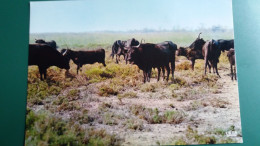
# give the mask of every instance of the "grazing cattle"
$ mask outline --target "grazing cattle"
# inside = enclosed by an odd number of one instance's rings
[[[112,46],[112,52],[110,56],[111,56],[113,60],[115,54],[116,56],[116,63],[118,63],[121,55],[125,56],[124,57],[125,60],[126,58],[126,54],[127,50],[125,49],[124,48],[124,47],[126,43],[126,41],[124,41],[118,40],[114,42]]]
[[[219,61],[219,56],[221,55],[221,51],[218,47],[218,43],[217,41],[212,39],[211,41],[207,41],[203,46],[202,51],[203,57],[204,55],[205,67],[205,76],[206,74],[206,70],[208,65],[210,70],[210,67],[211,69],[210,64],[213,68],[213,72],[215,73],[215,70],[217,74],[220,78],[220,74],[219,76],[217,65]]]
[[[55,49],[57,49],[58,48],[55,41],[53,40],[52,40],[48,42],[46,42],[46,41],[42,39],[37,39],[39,40],[35,39],[35,43],[40,44],[45,44]]]
[[[137,46],[131,47],[128,52],[128,61],[132,64],[136,64],[142,71],[143,69],[144,80],[143,80],[145,84],[146,80],[148,82],[150,82],[151,72],[152,68],[157,68],[158,70],[158,79],[156,80],[159,80],[160,74],[160,70],[165,67],[167,70],[167,82],[169,78],[170,69],[169,65],[170,57],[168,50],[167,51],[158,45],[154,44],[147,43],[145,44],[140,44]]]
[[[218,44],[218,47],[223,53],[225,50],[228,51],[232,48],[234,49],[234,40],[233,39],[229,40],[226,40],[221,39],[217,40]]]
[[[92,64],[96,62],[101,63],[104,65],[102,66],[106,66],[105,61],[105,51],[104,49],[100,49],[89,51],[75,51],[68,49],[62,49],[61,52],[63,55],[73,60],[73,61],[77,66],[77,73],[78,75],[78,70],[85,64]]]
[[[175,63],[175,54],[177,49],[177,45],[170,41],[164,41],[164,42],[156,44],[157,45],[160,47],[162,51],[166,52],[169,56],[169,62],[171,63],[171,67],[172,77],[174,80]],[[162,68],[163,73],[164,75],[164,68]],[[158,75],[158,79],[159,81],[159,77]]]
[[[197,38],[190,46],[185,48],[186,47],[180,47],[177,52],[177,56],[183,56],[187,57],[187,59],[191,61],[192,70],[194,70],[195,60],[198,59],[204,59],[204,57],[202,53],[202,48],[206,42],[202,39],[204,38],[200,38],[200,33]]]
[[[111,56],[113,60],[115,54],[116,56],[116,63],[118,63],[121,55],[125,56],[124,57],[124,59],[126,62],[127,65],[127,52],[131,46],[135,46],[139,45],[139,41],[137,41],[137,40],[133,38],[126,41],[123,41],[119,40],[115,41],[112,46],[112,52],[110,56]]]
[[[46,78],[46,73],[47,69],[51,66],[56,66],[63,69],[68,69],[70,68],[69,63],[69,59],[63,56],[62,55],[61,53],[49,46],[44,44],[29,44],[29,56],[28,65],[37,65],[39,69],[40,75],[40,79],[43,80],[43,75],[45,80]]]
[[[227,54],[228,60],[229,58],[231,73],[231,78],[233,81],[233,76],[235,76],[235,80],[237,80],[236,76],[236,72],[235,57],[235,51],[232,47]],[[234,65],[234,70],[233,68]]]
[[[198,37],[189,47],[191,50],[196,52],[200,55],[198,56],[201,57],[200,52],[201,50],[205,63],[205,75],[206,73],[207,65],[209,68],[210,73],[211,67],[213,67],[213,71],[215,74],[215,70],[217,74],[220,78],[219,72],[218,74],[217,64],[219,61],[219,57],[221,53],[221,51],[218,46],[218,41],[213,40],[211,41],[205,41],[201,38],[200,37],[201,32]],[[195,61],[194,59],[193,67],[194,69],[194,65]],[[193,53],[187,53],[189,54],[188,56]]]
[[[197,50],[191,49],[187,47],[180,47],[177,52],[177,56],[185,56],[189,61],[190,59],[191,63],[192,70],[194,70],[195,62],[196,59],[204,59],[204,58],[202,54],[202,48],[201,50],[199,49]]]

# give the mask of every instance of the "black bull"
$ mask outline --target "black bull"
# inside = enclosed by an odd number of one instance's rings
[[[64,56],[68,58],[73,60],[73,61],[77,66],[77,73],[78,75],[78,70],[85,64],[92,64],[96,62],[101,63],[104,65],[102,66],[106,66],[105,61],[105,51],[104,49],[100,49],[87,51],[75,51],[68,49],[62,49],[61,52]]]
[[[228,51],[232,48],[234,48],[234,40],[233,39],[229,40],[219,39],[218,41],[217,39],[218,49],[220,49],[223,53],[225,50]]]
[[[127,64],[127,52],[132,46],[136,46],[140,44],[139,41],[133,38],[126,41],[123,41],[119,40],[115,41],[112,46],[112,52],[110,56],[111,56],[113,60],[115,54],[116,56],[116,63],[120,62],[119,61],[120,56],[122,55],[124,56],[124,60],[125,60]]]
[[[159,82],[160,74],[160,70],[166,68],[167,70],[167,82],[169,78],[170,69],[169,66],[169,62],[171,62],[172,76],[174,79],[175,59],[175,53],[177,49],[177,45],[171,42],[172,41],[167,41],[157,44],[149,44],[151,43],[143,44],[138,45],[140,46],[130,48],[128,52],[128,61],[133,64],[136,64],[142,71],[143,69],[144,81],[143,79],[144,82],[148,81],[149,83],[150,79],[151,73],[152,68],[157,68],[158,70],[158,79],[157,79]]]
[[[37,39],[39,40],[35,39],[35,43],[40,44],[45,44],[55,49],[57,49],[58,48],[56,42],[54,40],[48,41],[46,41],[42,39]]]
[[[39,69],[40,75],[41,80],[43,80],[43,75],[46,80],[46,75],[47,69],[51,66],[56,66],[63,69],[68,69],[70,68],[69,63],[69,59],[63,56],[62,55],[61,53],[49,46],[44,44],[29,44],[29,56],[28,65],[37,65]]]
[[[227,51],[234,47],[234,40],[225,40],[221,39],[217,40],[213,40],[210,42],[214,42],[213,45],[209,46],[209,43],[207,43],[201,38],[200,37],[200,33],[197,39],[188,47],[180,47],[177,52],[177,55],[180,56],[184,56],[188,58],[192,63],[192,70],[194,70],[195,60],[198,59],[203,59],[205,58],[205,54],[203,54],[203,52],[202,48],[204,47],[204,52],[205,52],[207,47],[213,47],[214,49],[209,52],[212,52],[212,51],[216,53],[214,57],[213,58],[217,57],[217,59],[207,62],[206,66],[208,66],[210,71],[212,63],[216,61],[218,62],[218,54],[220,54],[220,50],[223,51],[227,50]],[[214,63],[213,71],[217,69],[216,67],[216,63]],[[208,54],[211,56],[212,56],[212,53]],[[209,57],[211,58],[213,57]]]

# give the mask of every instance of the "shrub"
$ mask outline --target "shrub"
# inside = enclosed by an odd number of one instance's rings
[[[226,131],[220,128],[216,128],[215,130],[214,128],[214,134],[223,136],[226,135]]]
[[[114,88],[113,89],[113,85],[112,87],[109,85],[104,84],[99,88],[98,95],[102,96],[117,95],[118,94],[118,90]]]
[[[79,110],[80,108],[80,104],[77,102],[64,102],[58,107],[58,111],[68,111]]]
[[[43,100],[44,101],[47,97],[54,95],[58,95],[61,91],[62,89],[59,84],[60,83],[56,83],[49,85],[48,84],[48,83],[44,81],[39,81],[35,83],[28,83],[27,93],[27,97],[28,105],[30,106],[35,104],[39,105],[40,104],[44,104]]]
[[[184,62],[177,64],[175,69],[178,70],[189,70],[191,67],[191,63],[188,61],[184,61]]]
[[[187,83],[185,79],[180,77],[175,77],[174,84],[176,84],[180,86],[184,86],[188,84]]]
[[[117,125],[118,123],[115,117],[114,113],[109,112],[105,112],[107,113],[104,113],[103,118],[102,116],[103,124],[108,125]]]
[[[158,87],[157,84],[158,83],[146,83],[142,85],[140,89],[142,92],[155,92],[157,87]]]
[[[114,135],[110,135],[104,130],[83,129],[80,125],[76,124],[69,123],[64,121],[60,118],[59,118],[55,116],[45,114],[47,113],[35,114],[34,112],[30,111],[31,112],[27,113],[26,122],[25,145],[77,145],[81,146],[86,145],[120,145],[121,141],[121,140]]]
[[[83,110],[79,112],[77,112],[73,114],[72,115],[70,119],[72,120],[70,121],[76,121],[80,123],[78,124],[86,124],[93,121],[93,117],[92,119],[88,114],[88,110]]]
[[[174,111],[176,110],[170,111],[160,112],[157,108],[153,109],[149,108],[144,108],[141,106],[133,106],[131,110],[133,114],[138,115],[148,122],[148,123],[153,124],[168,123],[173,124],[177,124],[181,123],[184,119],[186,115],[181,111]]]
[[[185,115],[184,112],[180,111],[176,111],[174,110],[172,111],[168,111],[164,112],[163,119],[163,121],[164,123],[177,124],[181,123],[184,119]]]
[[[216,138],[213,136],[205,136],[201,134],[198,134],[198,131],[193,129],[189,126],[188,127],[186,130],[186,137],[189,139],[193,139],[199,144],[216,144]]]
[[[129,129],[137,130],[141,130],[145,127],[143,127],[143,123],[140,121],[136,119],[129,119],[123,124]]]
[[[175,145],[187,145],[187,142],[182,138],[178,139],[174,144]]]
[[[91,67],[85,71],[85,73],[87,77],[88,78],[92,80],[95,79],[95,80],[99,80],[111,78],[115,77],[115,72],[113,72],[105,68],[93,67]]]

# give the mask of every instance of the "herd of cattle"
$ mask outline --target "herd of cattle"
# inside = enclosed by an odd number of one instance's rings
[[[212,66],[214,72],[220,77],[217,66],[221,52],[228,51],[227,56],[229,60],[230,64],[231,72],[231,79],[236,78],[236,69],[232,67],[235,65],[235,61],[234,40],[222,40],[224,39],[216,40],[204,41],[203,38],[200,38],[200,33],[196,40],[188,47],[181,47],[177,48],[177,45],[170,41],[165,41],[161,43],[156,44],[150,43],[144,43],[140,42],[134,38],[125,41],[119,40],[115,41],[112,46],[112,52],[110,56],[113,58],[116,56],[116,63],[118,63],[121,55],[123,55],[126,63],[134,64],[138,66],[143,72],[144,82],[150,82],[152,68],[157,68],[158,72],[157,80],[159,82],[161,70],[163,74],[163,79],[165,79],[165,68],[167,72],[167,76],[166,80],[168,81],[170,72],[172,73],[172,78],[174,78],[175,62],[175,56],[186,56],[188,60],[190,60],[192,64],[192,70],[194,70],[195,59],[204,59],[205,63],[205,69],[204,73],[206,74],[208,68],[210,73]],[[28,65],[37,65],[39,69],[41,81],[46,77],[46,73],[47,69],[51,66],[56,66],[66,70],[70,69],[69,62],[71,58],[77,66],[77,75],[80,68],[85,64],[92,64],[96,62],[101,63],[106,67],[105,60],[105,49],[99,49],[91,51],[74,51],[70,49],[62,49],[59,51],[57,50],[57,46],[55,41],[47,42],[41,39],[35,41],[35,44],[29,44],[29,61]]]

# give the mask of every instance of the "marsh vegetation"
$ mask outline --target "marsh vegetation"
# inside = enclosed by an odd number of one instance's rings
[[[196,60],[194,72],[191,69],[191,63],[184,57],[176,56],[175,80],[163,81],[156,82],[157,70],[152,69],[152,78],[150,83],[142,83],[143,75],[136,65],[126,64],[122,58],[118,65],[110,57],[112,42],[120,38],[124,40],[134,37],[139,40],[145,38],[146,42],[157,43],[167,40],[170,40],[181,46],[188,46],[196,37],[198,32],[154,32],[152,33],[93,33],[71,34],[33,34],[29,37],[32,43],[35,38],[41,38],[56,41],[59,47],[64,48],[68,47],[74,49],[88,49],[92,50],[101,47],[106,50],[106,67],[99,63],[84,65],[77,76],[76,66],[71,60],[69,73],[56,67],[52,67],[47,70],[48,78],[42,82],[39,78],[40,75],[36,66],[32,66],[28,68],[28,85],[26,131],[26,145],[153,145],[174,144],[178,145],[195,144],[231,143],[242,142],[237,81],[230,81],[229,67],[229,63],[225,52],[220,55],[219,71],[222,78],[212,73],[205,76],[203,72],[204,60]],[[227,39],[232,38],[232,32],[220,32],[213,34],[205,34],[204,39],[217,38]],[[227,135],[228,132],[232,132],[236,135]]]

